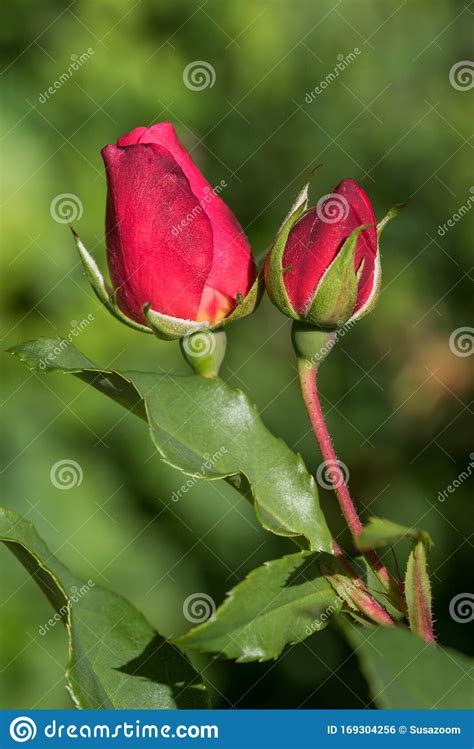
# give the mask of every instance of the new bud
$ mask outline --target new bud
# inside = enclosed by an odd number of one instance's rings
[[[375,302],[380,285],[380,260],[378,239],[384,224],[398,212],[399,205],[377,226],[373,210],[367,195],[353,179],[345,179],[335,188],[334,192],[321,198],[314,208],[307,210],[308,183],[302,190],[279,232],[267,259],[265,272],[267,289],[272,300],[279,309],[290,317],[322,330],[331,331],[366,314]]]

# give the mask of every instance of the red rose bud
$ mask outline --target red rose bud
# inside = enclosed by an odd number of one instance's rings
[[[307,210],[308,183],[304,187],[279,232],[266,263],[266,284],[271,298],[279,309],[294,319],[324,330],[332,330],[367,313],[374,304],[380,284],[380,264],[378,237],[385,223],[397,213],[400,206],[395,207],[378,226],[368,196],[351,178],[341,182],[332,193],[323,197],[313,209]]]
[[[171,123],[163,122],[148,128],[140,127],[119,138],[116,145],[107,145],[102,151],[106,169],[108,189],[106,223],[106,238],[108,262],[113,289],[107,288],[96,265],[78,240],[78,246],[89,276],[99,297],[117,317],[131,325],[166,338],[177,338],[204,327],[212,328],[252,312],[258,302],[259,286],[248,240],[233,213],[211,187],[177,137]]]

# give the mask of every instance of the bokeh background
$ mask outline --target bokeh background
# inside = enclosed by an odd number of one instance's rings
[[[3,6],[0,33],[3,45],[3,347],[39,336],[66,335],[84,319],[90,319],[74,343],[88,356],[106,367],[187,371],[176,344],[164,344],[123,327],[100,308],[84,277],[67,227],[53,219],[50,208],[55,196],[72,192],[83,208],[74,226],[100,262],[104,260],[103,234],[105,183],[100,148],[136,126],[169,119],[212,184],[227,182],[223,197],[236,212],[260,261],[310,166],[325,163],[313,183],[313,200],[330,191],[342,177],[353,176],[366,189],[379,217],[396,202],[408,201],[408,207],[386,230],[382,243],[384,285],[376,310],[342,339],[324,366],[320,381],[329,423],[341,459],[349,466],[351,487],[365,517],[373,513],[428,530],[436,542],[431,558],[437,631],[440,642],[468,652],[467,626],[449,616],[452,597],[469,590],[468,563],[472,545],[468,480],[450,493],[447,489],[474,461],[468,429],[472,394],[472,296],[472,210],[474,183],[467,167],[472,153],[469,85],[457,64],[468,59],[472,4],[447,0],[283,1],[76,0],[72,2],[21,0]],[[198,483],[177,502],[171,500],[184,478],[160,462],[141,423],[71,377],[33,375],[14,359],[4,355],[4,502],[33,521],[53,551],[75,572],[125,594],[167,636],[188,629],[182,601],[193,592],[205,592],[217,602],[256,565],[292,550],[291,543],[263,532],[243,499],[223,482]],[[368,691],[354,657],[337,633],[329,629],[288,650],[277,663],[242,665],[200,657],[217,707],[361,707],[369,703]],[[0,707],[69,707],[63,676],[66,653],[66,634],[59,625],[42,636],[38,629],[51,615],[49,604],[9,552],[0,548]],[[255,315],[231,327],[223,377],[252,396],[267,426],[301,453],[311,471],[321,463],[300,398],[287,322],[266,298]],[[84,471],[82,484],[65,492],[51,484],[50,467],[63,458],[77,461]],[[350,548],[333,495],[321,488],[321,499],[333,532]],[[207,64],[210,84],[195,91],[183,81],[183,70],[196,60]],[[78,58],[83,63],[49,97],[44,94]],[[322,83],[351,52],[353,60],[328,85]],[[402,543],[395,551],[401,561],[407,552]]]

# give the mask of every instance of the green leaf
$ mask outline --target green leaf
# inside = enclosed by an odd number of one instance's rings
[[[274,437],[263,424],[254,406],[243,392],[231,388],[218,378],[211,380],[196,375],[172,376],[166,373],[121,373],[99,370],[69,342],[45,338],[13,347],[10,351],[35,370],[45,372],[53,371],[70,372],[148,421],[152,439],[164,461],[192,476],[209,479],[226,478],[248,499],[254,502],[257,516],[263,527],[278,535],[296,538],[300,544],[316,550],[331,551],[331,537],[320,508],[316,484],[299,455],[292,452],[283,441]]]
[[[405,591],[410,627],[413,632],[421,636],[428,642],[434,642],[431,608],[432,604],[431,593],[431,586],[428,571],[426,552],[426,546],[420,539],[414,545],[408,559],[405,581]]]
[[[159,709],[190,708],[204,708],[209,706],[205,688],[185,655],[175,646],[167,642],[127,600],[88,581],[77,578],[55,558],[30,523],[11,511],[0,508],[0,538],[25,567],[56,610],[55,616],[41,625],[45,631],[62,620],[67,629],[69,642],[69,656],[66,672],[67,688],[76,706],[85,709],[113,708],[122,709],[150,708]]]
[[[363,551],[392,545],[401,539],[408,537],[417,540],[421,540],[429,549],[432,545],[432,540],[428,533],[420,529],[414,528],[408,528],[386,519],[375,517],[371,517],[367,525],[363,527],[357,543],[359,549]]]
[[[362,670],[369,684],[373,700],[380,709],[468,709],[473,707],[472,679],[474,675],[474,660],[450,648],[430,645],[408,630],[400,627],[394,628],[377,627],[363,628],[352,625],[338,617],[339,623],[354,648]]]
[[[286,644],[300,642],[313,633],[324,628],[332,616],[341,609],[342,601],[321,573],[320,562],[331,555],[302,551],[267,563],[251,572],[247,578],[228,593],[228,597],[208,621],[198,626],[176,640],[180,647],[215,653],[241,662],[262,661],[278,657]]]

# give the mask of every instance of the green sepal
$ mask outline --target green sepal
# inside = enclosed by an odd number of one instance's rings
[[[374,263],[374,278],[371,292],[368,298],[362,307],[354,314],[350,318],[349,322],[352,323],[367,315],[373,308],[376,304],[381,287],[381,264],[379,248],[377,246],[377,251]]]
[[[319,282],[312,300],[304,317],[304,321],[325,330],[335,330],[350,319],[356,305],[358,285],[358,278],[354,266],[354,258],[358,239],[361,233],[369,227],[365,225],[356,228],[345,241],[341,249],[323,275]]]
[[[143,306],[143,313],[149,324],[152,330],[158,338],[169,341],[178,339],[196,332],[210,329],[209,323],[205,321],[200,322],[196,321],[173,317],[157,312],[151,308],[150,303]]]
[[[299,315],[294,309],[287,294],[284,282],[285,270],[282,265],[283,256],[288,238],[291,230],[298,220],[303,216],[307,209],[309,184],[312,176],[319,167],[315,168],[300,191],[288,214],[281,225],[267,259],[266,278],[267,291],[271,300],[280,311],[293,319],[299,319]]]
[[[136,322],[125,315],[120,309],[116,302],[114,292],[107,284],[97,264],[92,256],[88,251],[74,229],[70,226],[83,267],[94,292],[101,302],[113,316],[121,322],[134,329],[146,333],[154,332],[146,326]]]
[[[231,314],[219,322],[217,326],[212,327],[224,326],[239,319],[249,315],[254,311],[260,302],[265,288],[264,281],[264,268],[262,267],[258,272],[255,280],[252,286],[246,296],[238,295],[236,307]]]
[[[374,264],[374,280],[372,290],[369,297],[361,308],[351,318],[351,322],[358,320],[363,317],[371,311],[375,305],[377,301],[381,286],[381,263],[380,256],[379,241],[381,234],[388,222],[397,216],[406,203],[399,203],[392,207],[382,219],[377,223],[377,252]]]
[[[405,581],[405,593],[410,629],[428,642],[434,642],[432,615],[431,585],[428,572],[427,559],[427,547],[424,541],[420,539],[415,543],[408,559]]]
[[[398,203],[393,206],[377,224],[377,238],[379,239],[387,223],[397,216],[400,211],[408,204],[406,203]]]

